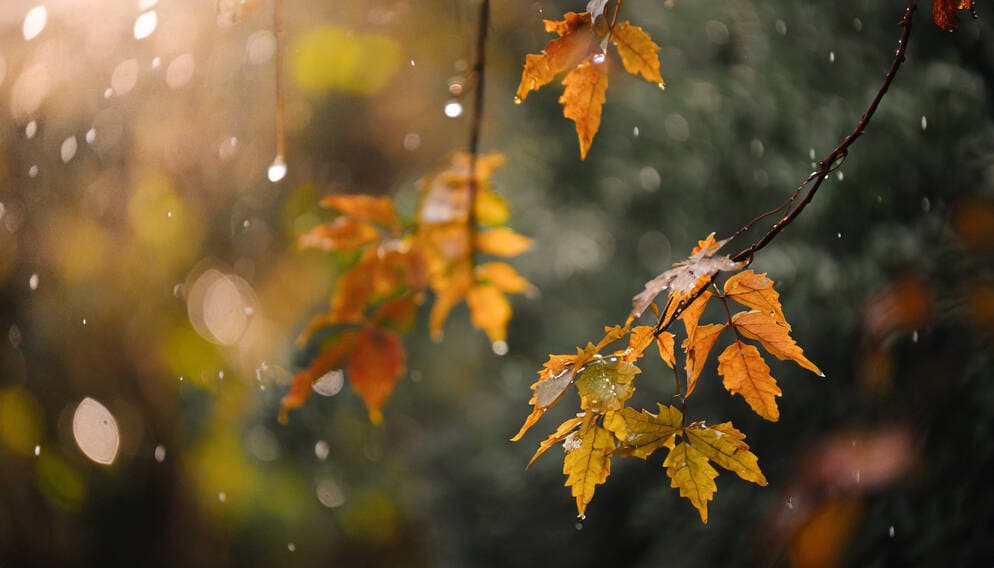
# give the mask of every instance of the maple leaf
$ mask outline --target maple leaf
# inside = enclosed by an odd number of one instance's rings
[[[718,374],[724,378],[724,386],[731,394],[740,394],[755,412],[765,419],[774,422],[779,419],[779,412],[775,397],[783,395],[781,390],[770,373],[770,369],[755,346],[746,344],[738,340],[726,348],[719,357]]]
[[[299,237],[298,244],[301,249],[319,249],[330,252],[335,252],[351,250],[370,244],[380,239],[380,233],[376,228],[369,224],[350,217],[340,216],[330,223],[317,226]]]
[[[627,21],[616,24],[611,33],[611,42],[617,48],[625,70],[632,75],[640,75],[646,80],[659,86],[664,87],[663,79],[660,74],[660,63],[658,55],[660,48],[642,28],[632,25]]]
[[[724,291],[725,297],[753,309],[764,312],[770,315],[777,324],[784,326],[789,332],[792,328],[787,322],[783,313],[778,293],[774,289],[774,282],[763,274],[757,274],[751,270],[746,270],[730,276],[724,284]]]
[[[759,468],[757,456],[750,451],[748,446],[744,441],[746,436],[734,427],[730,421],[714,426],[688,426],[683,432],[688,442],[712,461],[723,468],[734,473],[744,480],[763,486],[767,485],[767,480]]]
[[[933,18],[936,25],[945,31],[953,31],[959,26],[959,20],[956,10],[974,10],[974,0],[933,0]]]
[[[802,367],[824,377],[820,369],[803,355],[803,351],[790,336],[788,329],[766,313],[754,310],[752,311],[736,313],[732,319],[732,323],[738,332],[747,338],[759,341],[768,352],[781,360],[792,360]]]
[[[679,488],[681,496],[688,498],[694,507],[698,509],[702,522],[706,524],[708,519],[707,505],[717,490],[714,480],[718,475],[718,471],[709,464],[708,459],[702,452],[686,442],[681,442],[670,451],[663,464],[671,481],[671,488]]]
[[[406,356],[399,337],[394,331],[368,326],[358,333],[349,360],[347,375],[352,386],[360,395],[368,409],[370,421],[376,424],[382,421],[382,405],[392,392],[396,384],[404,374]]]
[[[310,396],[312,384],[319,378],[330,371],[341,368],[351,352],[358,336],[357,332],[353,330],[348,330],[333,336],[325,341],[321,353],[313,360],[308,368],[296,374],[289,392],[282,398],[279,422],[286,424],[290,410],[303,406]]]
[[[691,296],[712,277],[720,271],[730,271],[740,269],[745,263],[732,261],[727,255],[715,258],[713,257],[729,240],[715,241],[713,232],[707,239],[699,242],[688,259],[674,264],[672,268],[660,274],[645,284],[645,289],[633,298],[632,316],[638,318],[660,293],[667,289],[671,291],[672,308],[667,312],[671,313],[679,302]]]
[[[709,354],[720,334],[727,326],[723,324],[710,324],[696,327],[693,334],[684,341],[683,345],[686,355],[685,369],[687,374],[687,387],[683,397],[689,397],[693,392],[706,363]]]
[[[639,458],[645,459],[656,450],[663,447],[673,449],[675,442],[675,436],[682,431],[683,414],[676,407],[659,404],[659,414],[653,414],[645,410],[638,412],[631,408],[625,408],[619,411],[605,414],[604,427],[614,433],[618,440],[623,446],[631,448],[631,454]]]
[[[366,195],[349,195],[337,194],[323,197],[319,204],[323,207],[334,209],[356,220],[376,223],[384,227],[393,229],[397,227],[397,217],[393,201],[388,197],[378,197]]]
[[[581,518],[585,515],[585,509],[593,497],[597,485],[604,483],[610,474],[610,454],[615,448],[615,437],[611,432],[597,424],[593,415],[588,415],[580,429],[575,435],[572,449],[567,449],[563,467],[563,474],[568,476],[564,486],[570,487],[572,495],[576,500],[578,513]]]
[[[473,325],[487,334],[491,342],[494,343],[505,340],[507,325],[512,315],[512,309],[504,293],[495,286],[490,284],[476,284],[469,289],[466,296],[466,300],[469,307]]]

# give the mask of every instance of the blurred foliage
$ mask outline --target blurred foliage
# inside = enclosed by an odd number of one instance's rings
[[[722,391],[713,367],[705,369],[695,395],[697,418],[734,421],[748,436],[770,483],[764,489],[721,476],[707,527],[661,479],[658,461],[619,463],[579,528],[555,458],[522,470],[545,431],[512,446],[507,441],[527,413],[528,387],[545,357],[584,342],[629,312],[631,296],[712,230],[720,237],[782,199],[857,121],[892,57],[903,2],[862,0],[625,2],[623,13],[658,42],[667,91],[635,80],[613,82],[598,137],[584,163],[553,88],[512,104],[524,58],[548,41],[540,19],[583,8],[584,2],[494,2],[482,147],[508,156],[493,188],[514,207],[510,225],[536,242],[516,266],[542,293],[514,303],[506,357],[497,357],[461,307],[452,314],[444,343],[434,344],[422,320],[406,342],[409,369],[374,428],[354,392],[315,398],[284,427],[275,423],[280,400],[307,354],[296,353],[292,340],[310,317],[325,309],[337,267],[321,254],[295,250],[295,238],[318,223],[321,195],[357,192],[397,195],[405,216],[414,211],[417,180],[466,139],[467,115],[448,119],[442,108],[465,99],[477,4],[467,1],[286,2],[288,175],[275,185],[265,178],[274,153],[271,3],[253,0],[220,18],[212,6],[191,0],[141,4],[157,14],[151,35],[134,39],[140,3],[52,0],[44,29],[26,41],[23,26],[29,3],[4,2],[0,12],[0,444],[0,565],[313,565],[414,566],[657,565],[667,557],[677,566],[978,565],[994,555],[994,498],[988,488],[994,461],[994,92],[994,12],[943,34],[921,6],[905,66],[867,133],[808,210],[752,266],[777,281],[795,337],[829,378],[822,381],[779,361],[772,368],[784,388],[780,423],[767,424]],[[99,401],[116,417],[121,447],[110,467],[87,460],[74,441],[74,409],[85,396]],[[640,374],[634,403],[645,407],[672,394],[661,363]]]

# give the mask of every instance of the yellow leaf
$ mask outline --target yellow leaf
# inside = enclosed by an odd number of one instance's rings
[[[436,287],[436,297],[429,314],[429,331],[433,340],[440,341],[443,336],[444,325],[451,310],[465,298],[470,286],[468,271],[465,263],[460,263],[455,266],[450,277],[437,279],[433,282]]]
[[[389,228],[395,228],[397,219],[393,202],[391,198],[366,195],[351,195],[337,194],[325,196],[319,204],[323,207],[334,209],[357,220],[376,223]]]
[[[590,414],[578,433],[579,444],[567,453],[564,459],[563,473],[568,476],[565,485],[571,488],[572,495],[576,500],[578,514],[582,517],[587,506],[593,497],[597,485],[604,483],[610,474],[610,453],[615,449],[615,437],[607,430],[599,426]]]
[[[526,469],[530,467],[536,459],[554,445],[563,441],[584,419],[584,417],[576,417],[567,420],[560,425],[555,432],[540,444],[540,446],[526,466]]]
[[[689,427],[685,429],[684,434],[689,442],[709,459],[725,469],[737,474],[742,479],[763,486],[767,485],[767,480],[760,470],[757,457],[749,450],[749,446],[744,441],[745,435],[734,427],[730,421],[715,426],[707,427]]]
[[[680,318],[683,322],[685,326],[688,338],[692,338],[700,318],[706,308],[708,302],[712,295],[711,291],[705,291],[681,313]]]
[[[636,76],[640,74],[648,81],[663,87],[664,83],[660,73],[660,62],[658,57],[659,47],[644,30],[625,21],[615,25],[611,37],[611,41],[617,48],[623,64],[627,72]]]
[[[724,284],[724,292],[727,298],[735,301],[747,307],[769,314],[776,322],[790,331],[791,327],[787,322],[783,313],[778,293],[773,288],[774,282],[763,274],[757,274],[751,270],[746,270],[730,277]]]
[[[718,472],[709,464],[706,456],[700,451],[686,442],[682,442],[669,452],[663,464],[671,481],[671,488],[679,488],[681,496],[688,498],[694,507],[698,509],[702,522],[706,524],[708,520],[708,513],[707,506],[717,489],[714,479],[718,476]]]
[[[325,251],[334,252],[350,250],[375,242],[380,238],[380,232],[374,227],[368,224],[349,217],[337,217],[333,222],[315,227],[300,237],[298,242],[301,249],[320,249]]]
[[[642,409],[641,413],[631,408],[624,408],[619,411],[606,414],[604,421],[604,427],[613,432],[622,445],[634,448],[631,455],[645,459],[658,448],[665,447],[672,449],[675,443],[675,435],[681,432],[683,419],[681,411],[672,406],[664,406],[659,404],[660,410],[658,416]]]
[[[656,339],[657,346],[662,359],[670,368],[674,368],[675,364],[675,338],[673,334],[669,332],[662,332]]]
[[[724,379],[724,386],[731,394],[740,394],[755,412],[765,419],[776,422],[780,417],[775,397],[783,395],[757,348],[737,340],[726,348],[718,358],[718,372]]]
[[[655,330],[655,326],[637,326],[631,330],[629,338],[629,346],[625,353],[625,360],[631,362],[641,358],[645,351],[655,340],[654,334]]]
[[[490,227],[503,224],[507,222],[510,216],[510,208],[506,201],[499,195],[492,191],[483,189],[477,192],[476,210],[477,220],[480,225]]]
[[[759,341],[768,352],[782,360],[791,359],[801,366],[819,375],[824,376],[820,369],[803,355],[803,351],[790,336],[787,328],[777,323],[775,319],[766,313],[758,311],[738,312],[732,317],[732,323],[741,334],[747,338]]]
[[[699,377],[705,366],[709,353],[726,325],[722,324],[710,324],[696,327],[693,336],[684,341],[683,345],[687,356],[685,367],[687,374],[687,390],[683,397],[689,397],[693,392]]]
[[[502,227],[478,233],[476,242],[477,248],[480,252],[491,254],[504,257],[512,257],[517,256],[531,248],[532,244],[532,240],[522,235],[507,227]]]
[[[560,34],[559,38],[550,41],[540,55],[531,54],[527,55],[516,97],[517,102],[525,100],[530,91],[536,90],[549,83],[560,73],[574,67],[586,59],[597,45],[597,40],[592,28],[589,14],[567,13],[565,19],[560,22],[546,20],[546,30]]]
[[[575,122],[580,148],[581,159],[585,159],[595,135],[599,128],[602,110],[602,106],[606,100],[606,91],[608,84],[606,69],[606,62],[598,64],[588,61],[567,74],[563,82],[565,89],[559,101],[564,107],[564,116]]]
[[[471,320],[474,326],[484,331],[492,342],[502,341],[506,339],[506,332],[507,324],[511,317],[512,311],[511,307],[503,292],[492,285],[486,284],[476,284],[469,289],[466,300],[470,310]]]
[[[596,359],[585,365],[575,378],[575,383],[581,398],[581,409],[600,414],[610,411],[622,410],[625,402],[631,397],[635,390],[633,383],[635,376],[641,372],[639,368],[616,357]]]
[[[475,270],[477,279],[483,281],[491,283],[500,290],[506,293],[523,293],[533,286],[510,265],[504,262],[491,262],[477,266]]]

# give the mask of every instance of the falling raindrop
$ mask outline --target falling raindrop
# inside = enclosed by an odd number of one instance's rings
[[[96,132],[95,128],[92,128],[87,131],[85,135],[85,139],[88,144],[92,144],[96,139]]]
[[[447,117],[452,118],[456,118],[462,115],[463,109],[462,105],[457,101],[449,101],[444,108],[444,113]]]
[[[172,218],[172,213],[171,211],[167,211],[167,215],[166,213],[167,218]]]
[[[268,168],[267,175],[270,182],[276,183],[282,180],[287,175],[287,166],[282,155],[277,155]]]
[[[219,380],[223,380],[224,378],[224,372],[223,370],[219,370],[218,375]]]
[[[815,153],[815,149],[813,147],[809,149],[809,158],[812,160],[814,160],[816,155]]]
[[[834,63],[835,61],[835,53],[834,51],[830,51],[829,54],[829,61],[830,63]]]
[[[888,535],[890,538],[894,538],[895,534],[895,528],[892,524],[888,529]]]
[[[412,58],[409,62],[411,67],[414,67],[415,65],[415,60],[413,59]]]
[[[923,197],[921,201],[921,206],[922,210],[926,213],[930,211],[931,205],[930,201],[928,197]]]
[[[87,320],[86,318],[82,318],[81,322],[83,326],[86,326],[87,324]]]
[[[112,88],[108,87],[104,92],[104,99],[108,99],[112,97],[114,92]]]
[[[37,122],[34,120],[28,122],[25,128],[25,135],[27,139],[32,139],[35,135],[37,131]]]
[[[861,31],[863,26],[863,24],[860,18],[856,17],[855,19],[854,17],[852,24],[853,24],[853,28],[857,31]]]
[[[419,134],[413,132],[405,135],[403,141],[403,146],[405,150],[412,151],[417,150],[421,145],[421,138]]]
[[[330,451],[330,447],[328,443],[323,440],[319,440],[315,445],[314,449],[315,455],[320,461],[325,461],[328,456]]]
[[[153,70],[158,70],[161,66],[161,58],[157,56],[153,58],[151,62],[151,66]]]
[[[921,123],[921,130],[924,131],[927,129],[927,117],[924,115],[922,115],[920,125]]]
[[[157,14],[155,10],[150,10],[152,11],[145,12],[138,16],[134,24],[133,32],[136,40],[141,40],[150,36],[155,30],[157,26]]]
[[[94,462],[108,466],[114,462],[120,445],[120,435],[117,423],[113,415],[104,405],[92,398],[87,397],[80,402],[74,413],[72,421],[72,432],[77,445],[83,454]]]
[[[288,551],[293,552],[296,550],[295,544],[292,542],[291,542],[287,544]]]
[[[22,28],[23,36],[26,41],[30,41],[39,35],[45,28],[47,21],[47,10],[44,5],[38,5],[29,10],[24,19]]]
[[[840,182],[844,180],[844,174],[841,170],[837,172],[837,178]]]
[[[223,503],[226,502],[226,493],[222,491],[218,493],[218,498],[219,502]]]
[[[40,445],[36,445],[34,448],[34,454],[36,457],[40,455],[41,451],[41,447]]]
[[[38,289],[39,283],[39,276],[37,273],[33,273],[29,278],[29,288],[33,291]]]
[[[36,178],[39,172],[39,169],[37,165],[32,165],[29,169],[28,173],[30,178]]]
[[[166,449],[162,444],[155,446],[154,453],[154,458],[157,462],[161,463],[165,460],[166,456]]]
[[[843,233],[839,232],[837,234],[837,238],[841,239],[843,235],[841,234]]]
[[[336,508],[345,504],[346,500],[345,494],[340,485],[330,478],[322,478],[316,484],[316,494],[319,502],[324,506],[328,508]]]
[[[919,337],[919,335],[918,330],[914,330],[912,334],[912,338],[911,338],[913,343],[918,343]]]
[[[640,133],[640,131],[638,126],[634,126],[636,127],[633,127],[633,136],[635,137],[639,137]]]
[[[786,23],[782,20],[778,19],[775,23],[775,28],[777,32],[781,35],[786,35],[787,31],[787,27]]]
[[[63,141],[60,150],[60,155],[63,162],[67,163],[72,160],[76,153],[78,148],[78,143],[75,136],[70,136]]]

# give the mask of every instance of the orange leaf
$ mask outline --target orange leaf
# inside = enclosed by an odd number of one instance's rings
[[[522,235],[507,227],[502,227],[478,233],[476,241],[477,249],[481,252],[504,257],[515,257],[530,249],[532,245],[532,240]]]
[[[652,414],[645,410],[638,412],[631,408],[625,408],[617,412],[608,413],[604,420],[604,427],[613,432],[621,444],[627,447],[633,448],[632,455],[641,459],[645,459],[657,449],[664,447],[672,449],[675,443],[675,436],[682,431],[683,416],[680,410],[672,406],[665,406],[659,403],[659,414]]]
[[[683,345],[687,356],[685,367],[687,374],[687,388],[684,398],[689,397],[695,389],[697,381],[705,366],[709,352],[726,326],[725,324],[709,324],[696,328],[693,336],[684,341]]]
[[[397,223],[396,213],[392,199],[388,197],[379,197],[367,195],[348,195],[338,194],[324,196],[320,202],[320,206],[337,210],[357,220],[376,223],[388,228],[395,228]]]
[[[674,368],[675,364],[675,338],[673,334],[669,332],[662,332],[656,339],[657,346],[662,359],[670,368]]]
[[[349,217],[342,216],[327,224],[317,226],[301,236],[298,242],[301,249],[319,249],[331,252],[351,250],[374,242],[380,238],[380,233],[376,228],[368,224]]]
[[[564,116],[575,122],[580,148],[581,159],[585,159],[595,135],[599,128],[602,110],[602,106],[606,100],[606,92],[608,81],[605,63],[596,64],[590,60],[568,73],[563,82],[565,89],[559,101],[564,107]]]
[[[379,325],[385,325],[401,331],[405,331],[409,329],[414,322],[420,302],[418,297],[414,295],[406,295],[401,297],[390,300],[382,304],[377,310],[374,320],[374,324]]]
[[[442,339],[445,322],[452,309],[465,298],[470,287],[469,270],[466,262],[455,265],[451,275],[446,278],[436,278],[433,284],[436,293],[436,297],[429,314],[429,330],[433,340],[438,341]]]
[[[717,488],[714,479],[718,476],[718,472],[710,465],[706,456],[693,446],[686,442],[681,442],[670,451],[663,464],[671,481],[671,488],[679,488],[681,496],[688,498],[694,507],[698,509],[702,522],[706,524],[708,519],[707,503],[712,500]]]
[[[644,352],[656,339],[654,335],[655,331],[655,326],[637,326],[631,330],[629,338],[629,346],[625,356],[626,361],[630,362],[642,357]]]
[[[799,365],[819,375],[824,376],[820,369],[803,355],[803,351],[790,336],[787,328],[779,324],[768,314],[759,311],[737,312],[732,319],[732,323],[741,334],[747,338],[759,341],[768,352],[781,360],[793,360]]]
[[[471,320],[474,326],[486,332],[490,340],[495,343],[506,339],[506,332],[507,324],[511,317],[512,311],[510,304],[503,293],[495,286],[488,284],[478,284],[471,287],[467,293],[466,300],[470,310]]]
[[[959,20],[956,10],[973,10],[974,0],[933,0],[933,18],[937,26],[946,31],[954,31],[958,26]]]
[[[644,30],[625,21],[614,26],[611,36],[611,41],[617,48],[624,67],[628,73],[636,76],[641,74],[644,79],[663,88],[664,83],[660,73],[660,62],[658,57],[659,47]]]
[[[393,390],[396,384],[404,374],[406,354],[398,336],[395,332],[373,327],[366,327],[358,334],[350,359],[347,372],[352,387],[359,393],[367,407],[371,422],[376,424],[382,421],[381,407]]]
[[[775,422],[779,419],[779,411],[775,397],[783,395],[781,390],[770,373],[770,369],[765,362],[756,347],[737,340],[726,348],[719,357],[718,374],[724,378],[724,386],[731,394],[741,394],[753,410],[764,419]]]
[[[533,464],[536,459],[554,445],[563,441],[584,419],[583,417],[575,417],[564,422],[558,427],[556,431],[540,444],[540,446],[526,466],[526,470]]]
[[[560,73],[576,66],[589,56],[598,44],[591,25],[590,15],[585,13],[579,14],[570,12],[565,15],[565,19],[560,22],[546,20],[545,24],[547,31],[558,33],[560,37],[549,42],[541,54],[528,54],[515,99],[519,102],[525,100],[530,92],[536,90],[549,83]]]
[[[508,293],[523,293],[533,286],[510,265],[504,262],[491,262],[477,266],[475,270],[477,279],[482,281],[489,282],[503,292]]]
[[[692,303],[682,312],[680,318],[684,323],[688,338],[692,338],[698,325],[701,316],[706,308],[708,302],[712,296],[711,291],[705,291]]]
[[[615,437],[607,430],[598,425],[592,415],[588,415],[587,419],[579,431],[566,439],[567,453],[564,459],[563,474],[569,476],[564,484],[572,489],[571,493],[576,500],[578,514],[582,518],[589,503],[593,497],[597,485],[604,483],[610,474],[610,455],[615,447]]]
[[[279,422],[286,424],[289,410],[301,407],[310,396],[312,383],[330,371],[340,368],[351,351],[358,335],[356,331],[345,331],[329,339],[326,343],[323,350],[311,363],[307,369],[296,374],[289,392],[282,398]]]
[[[783,313],[778,293],[774,289],[774,282],[763,274],[757,274],[751,270],[746,270],[730,277],[724,284],[724,292],[727,298],[753,309],[769,314],[777,323],[783,325],[789,332],[792,328],[787,322]]]

